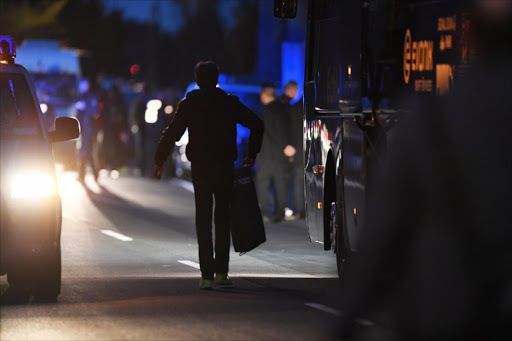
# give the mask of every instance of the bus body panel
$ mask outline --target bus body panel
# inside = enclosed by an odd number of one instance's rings
[[[344,246],[350,251],[356,251],[359,231],[364,224],[366,195],[373,185],[372,181],[382,162],[381,151],[385,150],[394,131],[393,126],[409,109],[404,106],[403,98],[423,100],[449,95],[454,83],[463,77],[473,53],[469,40],[470,19],[461,6],[445,0],[433,1],[414,1],[410,0],[388,1],[310,0],[309,5],[307,34],[304,97],[304,153],[306,216],[311,241],[324,244],[324,249],[330,249],[329,211],[332,202],[336,202],[338,227],[344,236]]]

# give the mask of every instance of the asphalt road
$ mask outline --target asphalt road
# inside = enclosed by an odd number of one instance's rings
[[[268,242],[242,257],[232,250],[230,268],[235,288],[204,291],[198,290],[199,274],[194,221],[194,202],[190,184],[182,181],[160,182],[135,177],[101,178],[99,187],[89,178],[85,189],[76,181],[73,173],[64,173],[59,176],[59,185],[62,198],[64,219],[62,233],[63,283],[58,303],[1,307],[0,340],[31,339],[64,340],[146,339],[150,340],[173,339],[271,340],[330,339],[334,337],[339,315],[342,309],[338,304],[341,289],[336,274],[335,260],[332,254],[309,241],[304,221],[298,221],[266,225]],[[0,281],[3,291],[6,287],[6,280],[3,276]]]

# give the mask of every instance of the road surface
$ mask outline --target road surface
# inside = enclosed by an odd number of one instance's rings
[[[62,239],[63,277],[62,292],[57,303],[1,307],[0,336],[1,340],[32,339],[61,340],[149,339],[153,340],[168,339],[294,340],[330,339],[334,336],[339,315],[343,309],[338,304],[341,289],[336,274],[335,259],[331,253],[323,251],[321,246],[310,243],[304,221],[298,221],[266,225],[268,242],[242,257],[232,250],[230,268],[235,288],[204,291],[198,289],[199,278],[197,244],[195,235],[193,194],[190,183],[178,180],[161,182],[135,177],[101,178],[99,187],[88,177],[85,188],[75,181],[75,173],[61,173],[58,178],[63,204],[63,220]],[[8,286],[3,276],[0,280],[2,291]]]

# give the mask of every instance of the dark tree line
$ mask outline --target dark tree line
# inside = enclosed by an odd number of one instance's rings
[[[193,80],[193,66],[198,60],[214,59],[221,67],[221,73],[251,75],[255,65],[257,25],[257,0],[241,1],[235,18],[236,24],[232,30],[225,30],[218,15],[219,0],[198,0],[196,11],[190,11],[188,0],[179,0],[185,18],[183,27],[175,36],[161,30],[157,21],[142,23],[124,19],[120,11],[106,11],[100,0],[0,0],[0,34],[5,35],[13,35],[18,42],[31,38],[48,39],[57,39],[62,45],[83,50],[83,70],[85,76],[93,77],[98,73],[130,77],[129,69],[132,64],[139,64],[142,72],[136,76],[139,80],[147,81],[159,87],[166,86],[183,86]]]

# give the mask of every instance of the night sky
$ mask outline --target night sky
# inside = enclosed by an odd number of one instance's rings
[[[154,19],[159,25],[161,29],[172,34],[178,32],[184,24],[183,13],[183,9],[178,0],[102,0],[107,11],[109,11],[117,9],[121,11],[126,19],[130,19],[142,22],[149,22],[152,18],[153,6],[155,6],[157,15]],[[236,23],[236,9],[239,7],[241,0],[219,0],[218,13],[224,24],[224,28],[230,30]],[[198,0],[187,0],[187,4],[193,12],[197,6]]]

